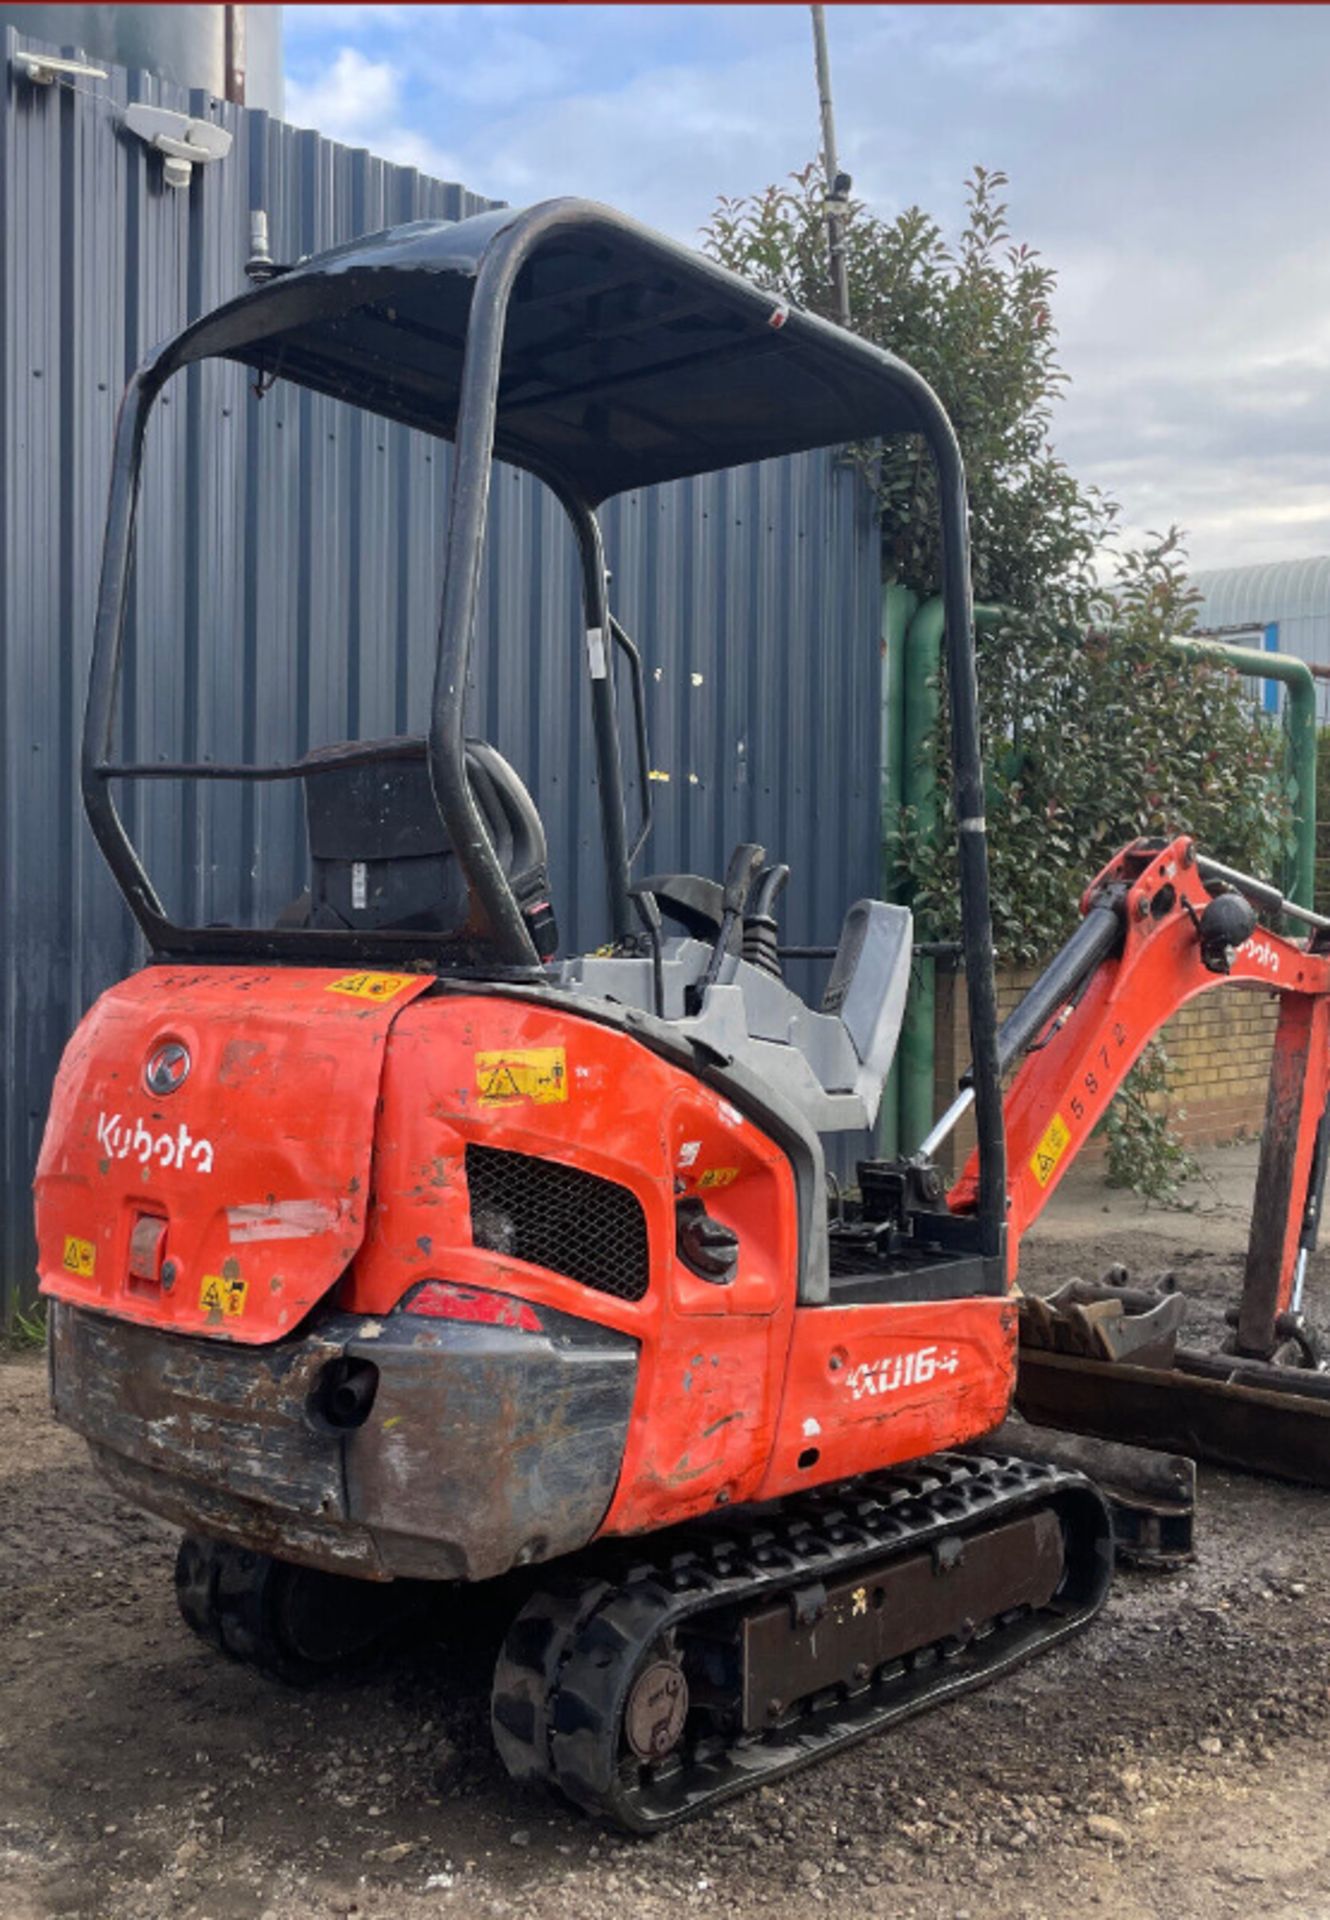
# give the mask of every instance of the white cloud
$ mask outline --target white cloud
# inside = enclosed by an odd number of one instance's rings
[[[393,120],[399,105],[400,73],[389,61],[371,61],[353,47],[344,46],[319,76],[307,84],[291,78],[286,82],[286,117],[295,124],[316,128],[328,138],[352,144],[365,144],[368,136],[379,133]]]
[[[761,55],[719,72],[674,64],[634,76],[615,89],[571,89],[497,113],[470,146],[467,185],[517,202],[570,191],[609,201],[685,239],[694,239],[720,193],[779,176],[812,153],[817,139],[815,101],[792,151],[788,129],[806,76],[790,74],[786,61]]]
[[[371,61],[353,47],[342,47],[320,73],[305,83],[286,81],[286,117],[295,124],[315,127],[327,137],[350,145],[367,147],[382,158],[446,180],[460,180],[465,170],[458,157],[447,152],[425,133],[407,124],[402,105],[403,70],[389,61]]]
[[[1190,528],[1196,564],[1292,555],[1330,544],[1330,256],[1317,240],[1330,181],[1330,153],[1320,133],[1330,9],[869,6],[828,10],[841,156],[862,194],[887,218],[916,201],[954,231],[966,174],[977,161],[1010,173],[1011,226],[1059,272],[1055,318],[1071,388],[1056,417],[1053,440],[1074,471],[1122,499],[1127,532],[1178,521]],[[605,200],[691,241],[722,193],[741,194],[781,178],[816,153],[820,136],[805,8],[488,7],[289,8],[291,118],[514,204],[569,191]]]
[[[927,50],[931,62],[972,84],[997,85],[1016,91],[1037,90],[1060,81],[1066,72],[1064,63],[1083,37],[1088,10],[1079,6],[1039,5],[1032,7],[979,6],[942,11],[942,27]],[[915,8],[904,11],[919,17]]]
[[[435,61],[429,76],[442,92],[479,108],[509,108],[518,102],[554,95],[566,90],[576,82],[577,66],[568,53],[501,20],[468,59]]]
[[[283,19],[284,37],[290,42],[330,35],[346,40],[363,33],[379,35],[394,33],[423,25],[422,17],[437,24],[446,16],[456,16],[462,9],[457,6],[428,6],[357,4],[334,5],[298,4],[286,7]]]

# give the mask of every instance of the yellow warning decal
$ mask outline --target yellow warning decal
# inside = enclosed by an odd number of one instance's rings
[[[738,1177],[739,1171],[738,1167],[717,1167],[708,1169],[701,1174],[697,1182],[699,1189],[715,1189],[730,1186]]]
[[[563,1102],[568,1098],[565,1048],[550,1048],[479,1052],[476,1056],[476,1082],[480,1106],[494,1106],[520,1101],[539,1103]]]
[[[63,1264],[65,1270],[85,1278],[92,1278],[95,1271],[95,1248],[92,1242],[73,1236],[66,1236],[64,1243]]]
[[[217,1275],[204,1275],[200,1288],[199,1309],[211,1315],[220,1314],[227,1317],[240,1317],[245,1311],[248,1282],[239,1278],[229,1278]]]
[[[420,976],[412,974],[397,974],[366,971],[348,975],[327,985],[327,991],[374,1002],[382,1002],[392,999],[405,988],[418,982]]]
[[[1060,1114],[1055,1113],[1036,1149],[1029,1164],[1041,1188],[1046,1187],[1070,1143],[1070,1132]]]

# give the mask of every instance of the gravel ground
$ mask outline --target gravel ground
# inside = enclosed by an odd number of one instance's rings
[[[487,1747],[487,1651],[473,1621],[307,1694],[286,1692],[216,1658],[179,1625],[170,1589],[174,1536],[105,1493],[75,1440],[48,1421],[41,1362],[16,1358],[0,1365],[0,1920],[59,1915],[131,1920],[416,1920],[416,1916],[546,1916],[582,1920],[697,1912],[791,1920],[846,1906],[886,1920],[1135,1920],[1277,1915],[1330,1920],[1330,1662],[1330,1537],[1325,1496],[1212,1471],[1203,1475],[1199,1565],[1172,1579],[1121,1574],[1105,1614],[1089,1633],[1005,1681],[649,1844],[611,1838],[542,1797],[515,1791]],[[1171,1264],[1210,1323],[1234,1290],[1241,1263],[1227,1209],[1239,1163],[1230,1162],[1209,1217],[1122,1215],[1091,1179],[1031,1247],[1024,1278],[1038,1286],[1121,1259],[1147,1272]]]

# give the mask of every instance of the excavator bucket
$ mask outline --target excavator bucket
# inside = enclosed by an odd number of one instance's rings
[[[1306,1484],[1330,1485],[1330,1376],[1326,1352],[1303,1307],[1308,1269],[1317,1244],[1330,1150],[1330,919],[1201,854],[1187,837],[1133,842],[1085,891],[1081,923],[1001,1028],[997,1046],[1002,1069],[1016,1068],[1004,1103],[1009,1167],[1008,1247],[1014,1275],[1022,1239],[1049,1200],[1151,1036],[1196,995],[1219,989],[1273,992],[1279,1007],[1241,1293],[1219,1352],[1179,1344],[1186,1301],[1169,1289],[1140,1288],[1118,1267],[1098,1282],[1072,1281],[1049,1299],[1022,1299],[1016,1405],[1031,1424],[1187,1455]],[[962,1214],[974,1204],[977,1168],[973,1158],[947,1199]],[[969,1102],[965,1088],[920,1150],[931,1152]],[[1292,920],[1311,928],[1304,941],[1272,929]]]
[[[1084,1474],[1095,1483],[1112,1513],[1115,1560],[1140,1571],[1167,1573],[1179,1571],[1193,1562],[1197,1475],[1194,1457],[1125,1444],[1121,1441],[1056,1430],[1013,1417],[985,1439],[984,1445],[1010,1456]]]
[[[1126,1287],[1111,1274],[1098,1284],[1075,1280],[1047,1300],[1025,1299],[1021,1307],[1017,1404],[1026,1421],[1042,1426],[1179,1454],[1285,1480],[1330,1488],[1330,1372],[1321,1371],[1291,1330],[1284,1359],[1268,1360],[1183,1347],[1176,1340],[1184,1302],[1181,1293]]]

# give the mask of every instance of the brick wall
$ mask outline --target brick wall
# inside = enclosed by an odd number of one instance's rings
[[[1162,1041],[1171,1061],[1174,1129],[1188,1145],[1210,1144],[1256,1134],[1261,1130],[1278,1004],[1276,994],[1254,989],[1221,988],[1203,994],[1183,1008],[1162,1030]],[[952,1097],[969,1058],[964,976],[937,973],[934,1111],[941,1112]],[[999,1018],[1004,1020],[1036,977],[1034,970],[1000,973],[997,979]],[[973,1129],[967,1118],[952,1137],[952,1159],[948,1164],[946,1147],[938,1158],[955,1172],[973,1147]],[[1101,1139],[1090,1142],[1087,1153],[1103,1153]]]

